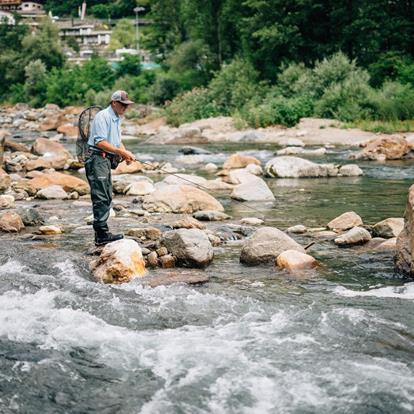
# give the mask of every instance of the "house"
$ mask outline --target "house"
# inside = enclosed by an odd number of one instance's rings
[[[43,7],[44,0],[33,0],[29,1],[15,0],[0,0],[0,12],[15,12],[25,17],[36,17],[46,15]]]

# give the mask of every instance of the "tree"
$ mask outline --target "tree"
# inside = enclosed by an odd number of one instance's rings
[[[125,19],[120,19],[117,23],[112,33],[109,47],[113,50],[118,49],[123,47],[130,48],[135,47],[136,38],[135,37],[135,31],[134,26],[131,20]]]
[[[40,60],[36,60],[31,62],[25,67],[25,71],[26,79],[24,86],[25,93],[31,105],[36,107],[44,104],[46,89],[46,68],[44,63]]]
[[[139,57],[135,55],[125,54],[124,53],[122,60],[117,63],[116,73],[118,77],[121,77],[125,75],[131,75],[136,76],[140,75],[142,69],[141,66]]]

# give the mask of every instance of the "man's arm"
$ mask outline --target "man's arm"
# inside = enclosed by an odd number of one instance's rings
[[[135,161],[135,157],[134,154],[129,151],[125,149],[124,144],[123,146],[122,142],[120,148],[116,147],[105,140],[100,140],[96,145],[96,147],[104,151],[111,153],[120,155],[129,165],[132,161]]]

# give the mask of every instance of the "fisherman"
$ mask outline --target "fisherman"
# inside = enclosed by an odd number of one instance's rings
[[[97,113],[93,121],[88,142],[89,149],[91,154],[85,162],[86,175],[90,186],[91,197],[94,217],[93,226],[95,233],[95,243],[97,246],[121,239],[123,238],[123,234],[113,234],[109,232],[107,221],[109,216],[112,200],[112,187],[111,168],[113,169],[124,159],[128,165],[135,160],[134,154],[127,150],[122,143],[120,126],[122,117],[128,108],[134,102],[128,99],[128,95],[125,91],[119,90],[112,93],[110,105]]]

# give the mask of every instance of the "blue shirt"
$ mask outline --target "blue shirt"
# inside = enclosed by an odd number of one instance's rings
[[[113,145],[119,148],[121,144],[121,129],[120,131],[121,118],[115,113],[110,105],[108,107],[101,111],[97,113],[92,123],[91,132],[88,142],[88,146],[96,146],[97,143],[104,140]]]

